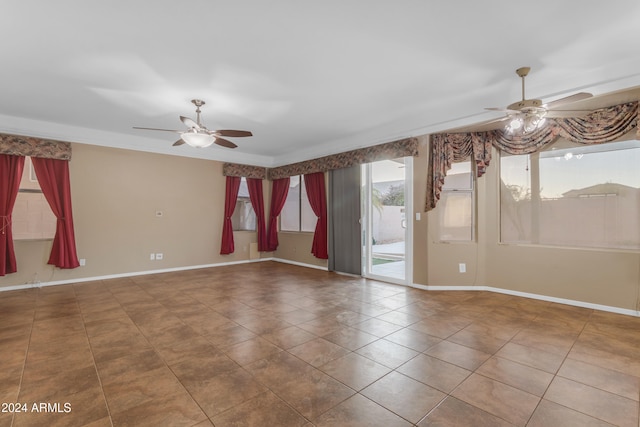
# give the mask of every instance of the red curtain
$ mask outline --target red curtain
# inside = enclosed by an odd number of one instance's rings
[[[265,219],[262,179],[247,178],[247,182],[249,195],[257,220],[257,229],[258,251],[262,252],[267,251],[268,245],[266,230]]]
[[[277,229],[277,218],[280,214],[286,201],[287,196],[290,183],[290,177],[284,178],[273,180],[269,223],[267,235],[267,251],[275,251],[279,245]]]
[[[327,228],[327,213],[325,189],[325,180],[323,172],[312,173],[304,176],[304,180],[308,198],[312,209],[318,218],[315,230],[311,253],[316,257],[322,259],[328,259]]]
[[[17,265],[14,251],[12,234],[11,217],[12,212],[18,192],[23,171],[25,158],[21,156],[17,156],[0,154],[0,277],[17,271]]]
[[[233,228],[231,218],[235,209],[238,194],[241,180],[241,178],[239,177],[226,176],[226,181],[225,204],[221,248],[221,254],[229,254],[233,253],[235,249],[234,247]]]
[[[43,193],[57,219],[56,230],[48,263],[64,269],[71,269],[80,266],[77,256],[73,223],[69,170],[69,163],[65,160],[49,159],[32,157],[32,161],[37,178]]]

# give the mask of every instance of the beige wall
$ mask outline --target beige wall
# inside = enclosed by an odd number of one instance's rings
[[[428,240],[428,225],[429,227],[428,215],[424,212],[424,208],[426,201],[426,185],[428,161],[428,137],[419,137],[419,156],[415,157],[413,163],[413,203],[414,207],[413,222],[413,282],[417,284],[426,285],[429,283],[428,249],[429,245]],[[417,221],[414,213],[420,213],[421,219]]]
[[[279,240],[279,244],[278,249],[273,253],[273,257],[285,260],[300,263],[326,268],[328,264],[326,260],[315,258],[311,251],[313,240],[313,233],[284,232],[280,232],[278,236]]]
[[[86,259],[86,266],[71,270],[62,270],[46,265],[52,241],[19,241],[15,243],[19,272],[0,278],[0,287],[19,285],[35,281],[50,282],[249,260],[251,244],[257,240],[254,232],[235,232],[236,254],[219,256],[224,194],[224,180],[219,162],[75,144],[71,164],[72,193],[78,256]],[[437,286],[487,286],[633,310],[637,309],[640,280],[640,256],[638,252],[577,249],[519,245],[504,245],[499,243],[498,167],[497,152],[485,176],[477,180],[477,242],[448,244],[435,241],[438,232],[435,212],[424,213],[428,152],[425,138],[421,139],[420,154],[414,161],[414,212],[421,212],[421,221],[414,221],[414,284]],[[326,260],[319,260],[310,253],[313,233],[279,233],[280,245],[277,251],[260,255],[323,267],[327,266]],[[163,261],[149,261],[151,252],[164,254]],[[268,213],[269,185],[264,182],[266,208]],[[458,263],[466,263],[467,273],[458,273]],[[163,211],[163,217],[156,218],[155,211]]]
[[[423,216],[427,216],[426,251],[420,242],[425,240],[425,225],[415,226],[414,245],[414,280],[416,284],[436,286],[486,286],[527,293],[631,310],[638,310],[638,296],[640,292],[640,254],[636,251],[599,250],[537,246],[533,245],[508,245],[499,243],[499,185],[498,154],[494,149],[492,162],[484,177],[477,179],[477,243],[441,243],[436,241],[438,234],[437,216],[435,211]],[[414,167],[414,182],[426,181],[426,149],[421,149],[421,155],[415,162],[425,167]],[[424,196],[419,193],[423,190],[416,188],[416,205],[419,210],[424,203]],[[458,273],[458,263],[466,263],[467,273]]]
[[[19,285],[35,281],[48,282],[220,263],[249,260],[250,243],[256,242],[256,232],[234,232],[236,252],[231,255],[219,255],[220,247],[225,181],[222,175],[222,163],[211,161],[78,144],[73,144],[73,157],[70,163],[73,208],[78,256],[86,260],[86,266],[70,270],[61,270],[46,264],[51,246],[51,240],[15,242],[18,272],[0,278],[0,287]],[[163,253],[164,259],[160,261],[150,261],[150,253]],[[265,181],[264,188],[268,212],[269,186]],[[163,217],[156,218],[155,211],[163,211]]]

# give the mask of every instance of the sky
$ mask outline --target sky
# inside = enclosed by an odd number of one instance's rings
[[[540,177],[541,197],[546,198],[557,198],[569,190],[580,189],[603,183],[616,183],[640,189],[640,141],[627,141],[622,143],[604,144],[596,147],[588,146],[552,150],[541,153],[540,164]],[[528,156],[503,156],[501,160],[501,175],[507,184],[528,187],[530,183],[529,173],[527,170]],[[604,151],[604,149],[618,148],[611,151]]]

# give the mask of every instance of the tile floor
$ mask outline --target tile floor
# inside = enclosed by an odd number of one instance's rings
[[[0,426],[385,426],[639,426],[640,368],[640,318],[485,292],[429,292],[272,262],[110,280],[0,293],[0,379]]]

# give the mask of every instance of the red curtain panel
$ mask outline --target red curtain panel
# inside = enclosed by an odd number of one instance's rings
[[[268,245],[265,220],[262,179],[247,178],[247,183],[249,192],[249,196],[257,219],[257,229],[258,251],[262,252],[267,251]]]
[[[220,254],[229,254],[233,253],[235,249],[234,247],[233,228],[231,218],[235,209],[238,194],[241,180],[240,177],[227,176],[226,179],[225,202],[221,249]]]
[[[57,219],[56,230],[48,263],[63,269],[72,269],[79,266],[76,248],[73,221],[71,196],[69,172],[69,162],[65,160],[38,158],[32,157],[32,161],[37,178],[44,195]]]
[[[312,209],[318,218],[314,234],[314,237],[311,251],[315,257],[322,259],[328,259],[327,226],[327,215],[325,183],[324,172],[311,173],[313,174],[304,175],[304,180],[308,198]]]
[[[267,251],[275,251],[279,245],[277,227],[277,219],[281,212],[284,206],[288,192],[290,183],[290,179],[289,177],[283,178],[272,181],[272,193],[269,222],[267,236]]]
[[[14,251],[12,234],[11,217],[12,212],[18,192],[23,171],[25,158],[21,156],[17,156],[0,154],[0,277],[17,271],[17,265]]]

